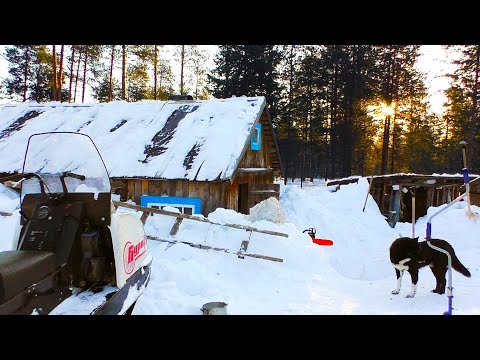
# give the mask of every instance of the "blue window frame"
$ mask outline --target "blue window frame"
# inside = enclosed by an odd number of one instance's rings
[[[162,209],[167,206],[175,207],[179,209],[182,214],[186,214],[190,215],[197,214],[201,214],[202,206],[202,199],[200,198],[168,197],[170,196],[157,196],[141,195],[141,206]]]
[[[252,150],[259,151],[261,148],[261,141],[262,125],[261,123],[257,123],[255,127],[254,131],[251,137],[250,148]]]

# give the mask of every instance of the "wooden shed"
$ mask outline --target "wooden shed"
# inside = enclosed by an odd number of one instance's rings
[[[228,99],[166,101],[144,101],[135,103],[119,102],[79,105],[54,103],[38,104],[0,105],[0,147],[7,156],[0,159],[0,174],[12,174],[21,170],[24,152],[28,138],[33,133],[51,131],[72,131],[85,133],[93,139],[104,160],[112,182],[112,191],[120,195],[122,200],[132,200],[139,205],[160,208],[167,206],[177,207],[182,213],[206,215],[220,207],[248,214],[250,208],[259,202],[272,196],[279,199],[279,185],[274,183],[275,178],[282,176],[280,156],[265,97],[233,97]]]
[[[415,196],[415,220],[422,216],[426,215],[429,207],[434,206],[438,206],[449,203],[460,195],[465,192],[465,187],[462,175],[458,174],[454,175],[446,174],[440,175],[400,174],[373,176],[373,178],[368,178],[371,183],[370,193],[378,205],[381,212],[388,220],[390,226],[394,227],[397,221],[406,222],[412,222],[412,197]],[[479,175],[470,175],[470,197],[472,205],[480,205],[480,181],[471,181],[477,179]],[[332,180],[327,182],[327,186],[335,185],[339,186],[351,183],[358,182],[360,177],[353,176],[348,178]]]

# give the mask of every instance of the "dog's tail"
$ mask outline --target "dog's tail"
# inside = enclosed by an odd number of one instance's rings
[[[457,271],[463,275],[467,277],[471,277],[471,273],[469,271],[460,261],[454,252],[450,255],[452,255],[452,265],[453,269]]]

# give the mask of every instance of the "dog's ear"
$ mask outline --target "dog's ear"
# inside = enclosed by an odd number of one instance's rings
[[[417,243],[418,243],[419,236],[418,238],[418,236],[412,239],[413,240]]]

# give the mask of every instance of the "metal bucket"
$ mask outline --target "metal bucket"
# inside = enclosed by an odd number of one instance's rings
[[[203,305],[201,310],[202,310],[203,315],[227,315],[227,306],[228,304],[224,302],[210,302]]]

